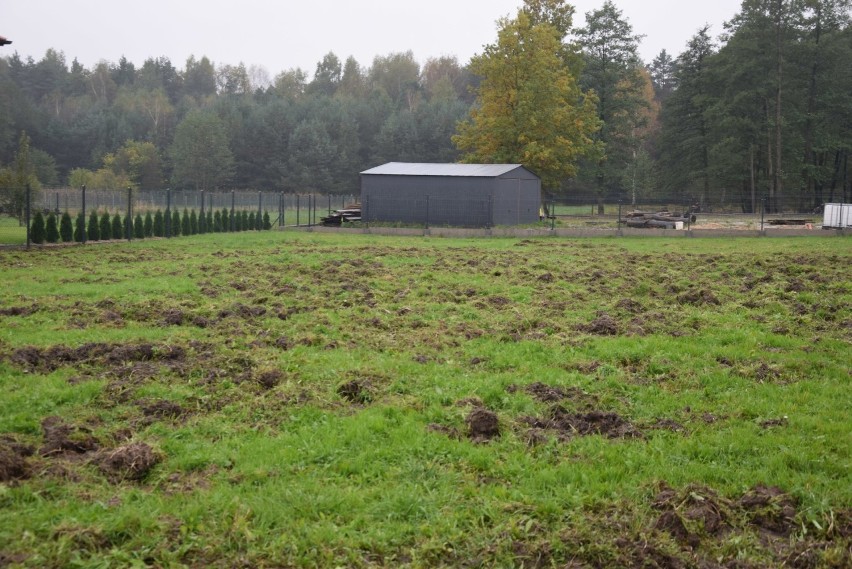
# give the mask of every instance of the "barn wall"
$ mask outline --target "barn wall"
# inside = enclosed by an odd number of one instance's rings
[[[382,174],[378,175],[362,174],[362,220],[369,222],[391,222],[468,227],[490,227],[496,225],[514,225],[534,222],[538,220],[540,204],[540,180],[525,168],[518,168],[498,178],[459,176],[417,176]]]

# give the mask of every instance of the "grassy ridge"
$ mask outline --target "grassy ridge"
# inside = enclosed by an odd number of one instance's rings
[[[0,254],[3,286],[0,298],[0,470],[17,460],[21,468],[0,486],[0,560],[27,566],[112,565],[475,566],[687,566],[740,560],[768,568],[799,557],[803,548],[816,551],[813,567],[848,562],[851,491],[848,415],[852,305],[849,240],[427,240],[283,233],[202,236],[187,239]],[[147,445],[157,460],[143,471],[108,469],[110,457],[134,444]],[[780,493],[752,508],[753,496],[764,486]],[[61,417],[59,430],[46,417]]]

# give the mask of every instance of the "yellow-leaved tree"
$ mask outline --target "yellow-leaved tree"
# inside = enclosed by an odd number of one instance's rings
[[[519,163],[541,176],[543,189],[557,189],[562,180],[576,175],[578,161],[599,151],[593,135],[600,127],[594,92],[581,92],[578,82],[579,69],[571,68],[576,58],[566,57],[566,47],[562,42],[562,32],[548,22],[532,18],[530,12],[520,9],[515,19],[501,19],[497,43],[485,47],[483,53],[472,58],[470,70],[481,78],[476,101],[467,120],[459,123],[452,142],[463,152],[462,161],[468,163]]]

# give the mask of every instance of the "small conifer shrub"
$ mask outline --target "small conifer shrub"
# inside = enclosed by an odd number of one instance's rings
[[[154,222],[153,217],[150,211],[148,211],[145,216],[144,223],[144,237],[154,237]]]
[[[133,234],[136,239],[144,239],[145,235],[145,226],[141,214],[137,214],[134,220],[133,230]]]
[[[87,238],[86,231],[86,222],[85,217],[82,211],[80,211],[77,216],[73,236],[74,242],[83,242],[85,236]]]
[[[175,237],[181,235],[181,221],[179,212],[176,210],[172,212],[171,221],[171,236]]]
[[[90,215],[87,226],[87,239],[92,241],[96,241],[100,239],[100,231],[99,220],[97,212],[93,210]]]
[[[165,237],[165,229],[164,216],[161,210],[158,209],[155,213],[153,220],[153,235],[157,237]]]
[[[40,244],[44,244],[46,237],[45,220],[43,214],[39,211],[37,211],[32,219],[30,229],[30,239],[33,243]]]
[[[126,234],[124,233],[123,228],[121,217],[117,212],[112,218],[111,227],[111,235],[112,239],[120,239],[124,238]]]
[[[187,209],[183,209],[183,214],[181,220],[181,234],[185,236],[192,235],[191,221]]]
[[[61,217],[59,230],[61,238],[63,242],[71,242],[74,238],[74,232],[71,217],[69,213],[65,212]]]
[[[45,238],[46,242],[51,243],[57,243],[60,237],[55,214],[52,212],[47,215],[46,221],[46,231]]]

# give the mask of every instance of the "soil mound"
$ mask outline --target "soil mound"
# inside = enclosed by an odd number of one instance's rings
[[[484,442],[499,436],[500,432],[499,423],[497,414],[484,408],[479,407],[473,409],[466,418],[466,422],[468,426],[468,432],[470,439],[479,442]]]
[[[584,331],[590,334],[602,336],[611,336],[618,335],[619,332],[618,321],[606,313],[600,313],[593,321],[586,325],[581,327],[581,331]]]
[[[146,443],[137,442],[104,452],[96,461],[100,470],[112,480],[116,481],[127,480],[141,480],[145,478],[153,467],[160,462],[160,456]]]
[[[794,498],[777,487],[773,486],[769,487],[762,485],[757,485],[742,496],[736,505],[747,512],[751,524],[769,532],[782,536],[789,536],[796,528],[795,518],[797,514],[796,502]]]
[[[337,393],[346,400],[352,403],[367,403],[372,401],[372,384],[367,379],[355,379],[340,385],[337,389]]]
[[[31,473],[26,457],[32,455],[32,450],[27,447],[13,443],[0,440],[0,483],[4,483],[16,480],[22,480],[30,477]]]
[[[556,430],[561,438],[570,438],[574,436],[601,435],[611,439],[620,438],[643,438],[642,432],[636,427],[617,413],[598,410],[593,410],[583,413],[573,413],[568,411],[560,405],[556,404],[550,408],[546,416],[542,418],[528,417],[521,419],[529,426],[536,429]]]

